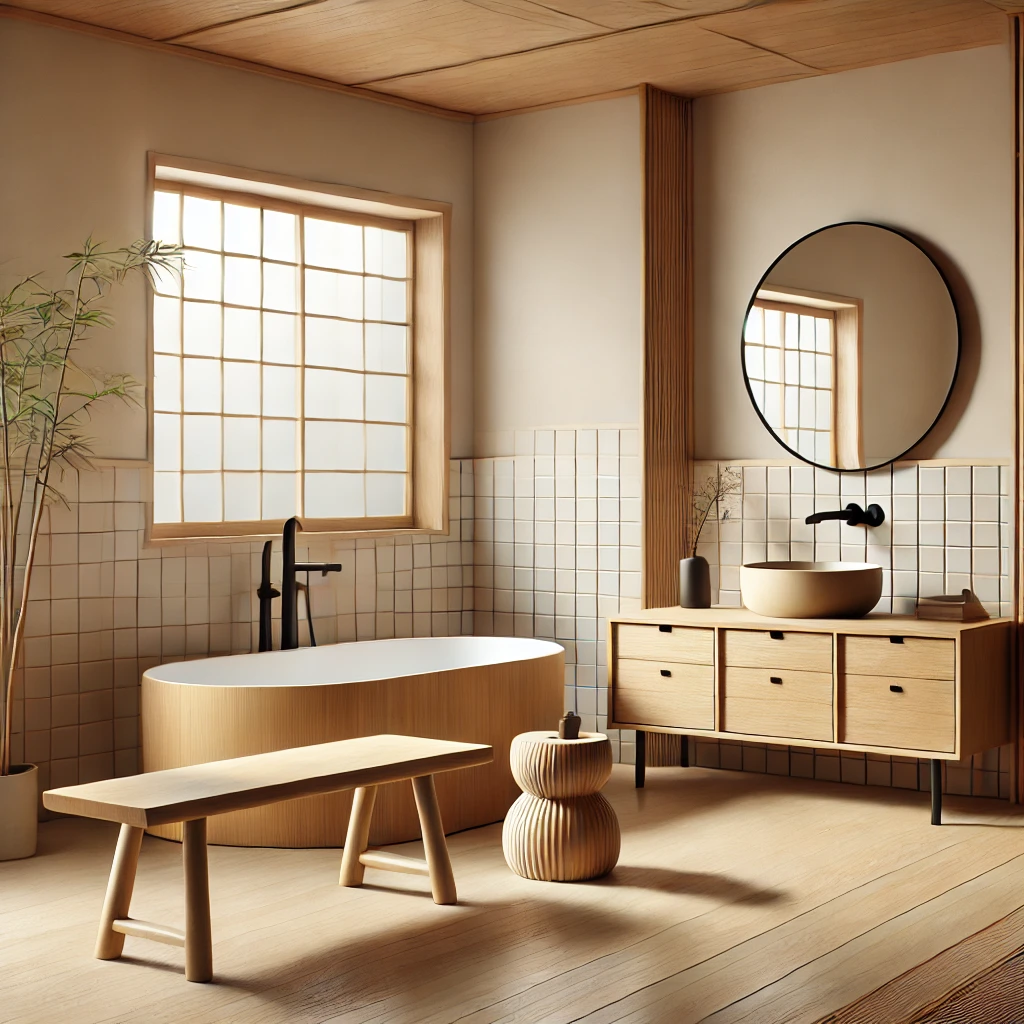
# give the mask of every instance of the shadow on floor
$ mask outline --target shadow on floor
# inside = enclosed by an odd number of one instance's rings
[[[788,894],[781,890],[761,888],[725,875],[700,872],[681,871],[668,868],[625,865],[620,863],[609,876],[586,884],[596,886],[627,887],[641,888],[670,894],[712,898],[724,903],[742,902],[754,905],[769,904],[789,899]]]

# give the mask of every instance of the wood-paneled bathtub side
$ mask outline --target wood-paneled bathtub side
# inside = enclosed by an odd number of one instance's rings
[[[493,763],[437,776],[436,787],[446,833],[502,820],[519,792],[508,767],[511,738],[522,732],[556,727],[563,710],[564,655],[560,652],[540,658],[364,682],[308,686],[227,686],[168,683],[146,672],[142,680],[142,743],[145,772],[358,736],[389,733],[489,744],[495,749]],[[224,845],[283,847],[341,847],[344,842],[352,795],[347,792],[285,802],[210,818],[209,842]],[[420,831],[410,785],[392,784],[380,788],[370,835],[371,844],[383,845],[418,839]],[[154,828],[153,834],[180,841],[180,825]]]

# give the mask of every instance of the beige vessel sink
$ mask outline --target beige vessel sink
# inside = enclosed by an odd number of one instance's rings
[[[860,617],[872,611],[881,596],[882,584],[882,567],[870,563],[770,561],[742,565],[740,571],[741,596],[745,607],[761,615],[784,618]]]

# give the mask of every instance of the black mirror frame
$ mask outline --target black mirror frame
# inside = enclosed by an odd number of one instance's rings
[[[832,223],[809,232],[792,243],[774,260],[758,281],[744,312],[740,335],[740,360],[744,383],[750,401],[761,423],[777,443],[791,455],[802,462],[830,472],[841,473],[866,473],[889,466],[903,458],[926,438],[940,421],[950,402],[958,378],[963,349],[962,327],[959,309],[948,278],[930,254],[915,237],[900,229],[870,221],[850,220]],[[911,243],[929,260],[946,288],[954,314],[957,336],[957,353],[950,384],[938,413],[928,427],[914,443],[891,459],[871,466],[849,469],[842,469],[813,461],[801,455],[782,440],[768,423],[754,396],[746,369],[744,348],[746,324],[758,293],[777,265],[795,248],[808,239],[829,229],[847,226],[864,226],[877,228],[898,235]]]

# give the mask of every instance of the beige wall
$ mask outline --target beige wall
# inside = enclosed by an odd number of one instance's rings
[[[931,437],[914,452],[919,457],[1006,457],[1013,452],[1013,151],[1010,59],[1005,46],[958,52],[698,100],[695,105],[696,407],[698,456],[705,458],[776,457],[786,455],[757,419],[744,388],[740,365],[740,333],[745,306],[762,273],[789,244],[808,232],[839,220],[868,220],[901,228],[924,240],[952,280],[964,327],[964,356],[960,379],[949,410]]]
[[[151,150],[453,203],[452,301],[453,456],[469,454],[472,436],[472,126],[239,71],[49,28],[0,20],[0,125],[5,141],[0,163],[0,275],[56,269],[59,255],[79,246],[88,233],[117,245],[143,235],[146,199],[146,152]],[[136,283],[113,300],[118,326],[84,356],[87,364],[146,377],[145,288]],[[112,457],[145,457],[145,416],[139,409],[116,409],[96,423],[97,454]]]
[[[514,430],[556,425],[634,424],[638,421],[642,330],[639,102],[631,96],[478,123],[475,132],[475,416],[478,455],[505,454]]]

